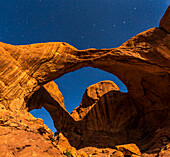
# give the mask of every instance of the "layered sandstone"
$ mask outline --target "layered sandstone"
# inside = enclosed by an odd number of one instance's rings
[[[35,138],[41,139],[38,143],[46,143],[44,147],[48,148],[39,153],[52,151],[50,155],[58,154],[62,153],[51,143],[52,138],[45,138],[41,135],[48,132],[47,129],[34,128],[33,135],[30,135],[29,131],[24,129],[25,125],[21,126],[18,120],[20,116],[24,119],[24,117],[29,118],[27,111],[38,108],[45,107],[52,117],[54,121],[56,129],[62,132],[73,147],[80,148],[87,146],[108,147],[113,147],[119,144],[130,143],[136,143],[143,152],[150,153],[154,153],[161,156],[161,153],[167,155],[169,151],[168,147],[170,136],[170,96],[169,94],[170,88],[170,24],[169,20],[170,14],[170,6],[160,21],[159,28],[152,28],[141,33],[133,37],[119,47],[110,49],[96,49],[78,50],[72,46],[66,43],[46,43],[16,46],[3,43],[0,43],[0,103],[2,114],[2,123],[1,136],[4,146],[2,150],[6,150],[14,155],[22,150],[30,149],[31,146],[34,151],[36,142],[30,146],[29,138],[39,131],[41,133]],[[121,93],[113,82],[107,87],[108,82],[97,84],[89,87],[84,95],[81,105],[73,111],[71,115],[65,110],[64,103],[61,92],[59,92],[58,87],[51,81],[67,73],[88,66],[98,68],[118,76],[127,87],[129,93]],[[19,137],[25,141],[23,145],[13,142]],[[17,145],[12,145],[8,143],[10,140],[3,140],[7,137],[15,137],[11,143],[15,143]],[[11,119],[8,125],[5,124],[4,115]],[[34,119],[27,120],[30,125],[34,126]],[[26,132],[27,137],[22,136]],[[4,136],[9,133],[9,136]],[[49,156],[49,153],[44,154]]]
[[[76,121],[81,120],[86,116],[89,111],[93,108],[101,97],[105,94],[106,94],[111,91],[119,91],[119,89],[117,85],[114,82],[110,81],[101,81],[101,82],[94,84],[87,88],[83,96],[81,104],[76,108],[72,111],[71,115]],[[110,115],[106,115],[108,111],[104,110],[103,112],[105,113],[105,117]]]

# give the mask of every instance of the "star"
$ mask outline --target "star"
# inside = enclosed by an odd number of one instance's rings
[[[93,24],[94,28],[96,25],[97,24]]]
[[[127,22],[123,21],[124,24]]]
[[[81,36],[82,40],[84,37],[85,36]]]
[[[104,32],[104,29],[100,30],[103,32]]]
[[[113,25],[114,28],[116,25]]]
[[[136,7],[134,7],[134,10],[136,10]]]
[[[51,22],[54,22],[54,16],[49,17],[51,18]]]

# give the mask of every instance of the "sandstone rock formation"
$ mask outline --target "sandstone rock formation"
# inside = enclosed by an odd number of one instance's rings
[[[121,93],[118,88],[113,82],[109,81],[103,81],[98,83],[87,88],[82,100],[81,105],[73,111],[71,115],[75,119],[75,123],[71,125],[71,127],[64,128],[61,130],[64,134],[70,141],[71,145],[77,148],[85,147],[86,146],[109,147],[113,148],[117,144],[128,142],[127,137],[128,132],[127,128],[135,129],[131,126],[136,120],[137,114],[137,110],[134,103],[132,98],[126,93]]]
[[[33,156],[50,157],[56,157],[54,156],[60,157],[64,156],[61,152],[57,147],[55,143],[55,139],[53,136],[53,134],[49,128],[45,125],[44,126],[43,120],[34,118],[31,114],[27,112],[23,113],[17,111],[13,112],[10,111],[5,109],[4,106],[0,106],[0,156],[3,157],[29,157]]]
[[[59,90],[57,85],[52,81],[43,86],[32,95],[29,100],[27,104],[30,111],[34,109],[39,109],[43,106],[50,114],[53,119],[55,127],[59,130],[61,130],[62,127],[66,127],[72,125],[73,122],[74,124],[74,120],[73,119],[65,108],[64,103],[64,99],[61,92]],[[69,119],[69,121],[66,121],[66,119]],[[68,122],[69,124],[66,123]]]
[[[51,115],[54,121],[56,129],[62,132],[69,141],[71,145],[77,148],[81,148],[86,146],[109,147],[114,148],[117,144],[136,143],[142,152],[154,154],[160,156],[169,154],[170,130],[170,57],[170,6],[160,21],[159,28],[152,28],[141,33],[133,37],[118,48],[96,50],[96,49],[79,50],[66,43],[47,43],[27,45],[15,46],[3,43],[0,43],[0,102],[2,117],[1,128],[0,132],[2,140],[3,149],[12,156],[21,153],[27,149],[35,149],[36,142],[31,145],[29,139],[36,134],[36,139],[41,140],[37,143],[43,143],[44,147],[36,151],[41,155],[43,152],[45,156],[57,154],[62,154],[55,146],[55,139],[42,136],[48,134],[48,129],[39,128],[40,124],[31,131],[26,129],[19,120],[24,120],[29,129],[34,124],[34,120],[30,119],[27,111],[44,106]],[[84,96],[80,107],[76,108],[71,115],[65,110],[62,95],[58,90],[57,86],[51,81],[67,73],[88,66],[98,68],[118,76],[127,87],[129,93],[121,93],[113,82],[106,89],[108,82],[96,84],[88,88]],[[23,144],[11,142],[17,145],[10,145],[8,137],[12,137],[14,141],[20,137],[24,140]],[[7,125],[8,121],[3,117],[9,117],[6,119],[11,119]],[[100,94],[100,88],[102,88],[102,92]],[[28,136],[23,137],[24,133]],[[29,153],[27,156],[33,155]]]
[[[76,108],[72,111],[71,115],[76,121],[81,120],[85,117],[90,110],[94,107],[99,99],[104,95],[111,91],[119,91],[119,89],[118,87],[114,82],[110,81],[101,81],[101,82],[94,84],[87,88],[83,96],[81,104]],[[105,114],[104,118],[110,115],[106,115],[108,111],[104,110],[106,108],[103,108],[103,111]],[[110,114],[112,114],[111,112]]]

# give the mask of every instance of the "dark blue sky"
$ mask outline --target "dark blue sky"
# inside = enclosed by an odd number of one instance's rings
[[[143,31],[152,27],[157,27],[162,16],[170,3],[169,0],[12,0],[0,0],[0,41],[11,44],[17,45],[30,44],[32,43],[62,41],[69,43],[79,49],[85,49],[90,47],[97,48],[112,48],[120,45],[133,36]],[[55,81],[58,85],[65,99],[65,105],[70,113],[80,102],[85,89],[92,84],[104,80],[112,80],[120,87],[121,91],[126,91],[126,87],[114,76],[101,70],[90,68],[84,68],[74,72],[67,74]],[[55,132],[52,121],[47,112],[44,109],[32,112],[35,116],[43,118],[46,124]]]

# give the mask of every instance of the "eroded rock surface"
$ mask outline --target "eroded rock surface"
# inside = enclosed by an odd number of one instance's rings
[[[87,88],[83,96],[81,104],[76,108],[72,111],[71,115],[76,121],[81,120],[86,116],[88,112],[92,109],[101,97],[111,91],[119,91],[119,89],[117,85],[114,82],[110,81],[101,81],[101,82],[94,84]],[[109,111],[103,110],[104,114],[105,113]],[[107,116],[106,114],[105,116]]]
[[[170,136],[170,93],[170,25],[169,21],[170,13],[170,7],[169,7],[160,22],[159,28],[152,28],[141,33],[133,37],[117,48],[96,50],[96,49],[79,50],[66,43],[47,43],[27,45],[15,46],[3,43],[0,43],[0,104],[2,113],[6,115],[11,114],[13,121],[9,121],[9,125],[5,125],[6,121],[3,116],[1,124],[2,139],[4,146],[2,150],[6,150],[13,155],[20,153],[35,146],[34,144],[30,146],[30,142],[27,137],[32,138],[32,133],[23,130],[24,126],[18,122],[19,117],[29,117],[27,111],[44,106],[52,116],[57,130],[62,132],[69,141],[71,145],[77,148],[81,148],[86,146],[109,147],[113,147],[119,144],[130,143],[136,143],[139,147],[141,151],[147,153],[144,155],[153,154],[160,156],[165,156],[170,152],[168,147]],[[127,87],[129,93],[121,93],[115,86],[107,88],[99,83],[93,86],[89,87],[92,92],[88,93],[88,89],[81,104],[71,115],[65,110],[62,95],[58,90],[57,86],[52,82],[46,85],[45,84],[67,73],[87,66],[89,66],[103,70],[118,76]],[[37,139],[42,139],[37,143],[46,143],[41,150],[37,149],[37,152],[46,153],[45,156],[61,152],[51,143],[52,139],[48,138],[44,140],[43,134],[47,131],[38,127],[39,134]],[[16,143],[19,147],[10,145],[6,139],[11,136],[23,138],[25,142],[21,145]],[[32,118],[29,122],[34,126]],[[102,95],[100,92],[100,87],[102,87]],[[5,137],[9,131],[11,134]],[[23,137],[24,131],[26,136]],[[104,89],[107,89],[105,94]]]
[[[37,119],[27,112],[23,113],[17,111],[13,112],[7,110],[2,106],[0,106],[0,156],[3,157],[28,157],[35,156],[40,157],[38,156],[45,157],[60,157],[64,156],[61,151],[57,148],[57,146],[55,142],[56,141],[50,129],[44,124],[42,119]]]
[[[58,86],[52,81],[43,86],[32,95],[29,100],[27,104],[29,111],[33,110],[34,109],[39,109],[43,106],[50,114],[53,119],[56,129],[61,130],[62,127],[66,127],[71,125],[74,121],[73,119],[65,108],[64,101],[62,94],[58,88]],[[66,120],[69,119],[69,121]],[[70,124],[67,124],[68,123]]]

